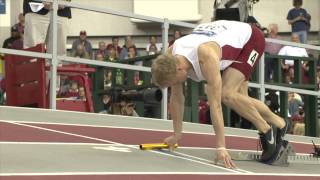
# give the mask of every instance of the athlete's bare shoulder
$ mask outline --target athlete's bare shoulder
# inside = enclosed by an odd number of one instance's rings
[[[213,42],[202,43],[198,48],[198,52],[199,62],[204,61],[210,57],[214,57],[218,59],[222,58],[221,57],[221,49],[219,45],[217,43]]]

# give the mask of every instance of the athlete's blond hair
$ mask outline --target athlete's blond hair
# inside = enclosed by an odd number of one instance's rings
[[[164,55],[159,55],[154,61],[151,68],[152,78],[152,82],[158,86],[164,88],[176,75],[176,62],[175,57],[169,54],[162,54]]]

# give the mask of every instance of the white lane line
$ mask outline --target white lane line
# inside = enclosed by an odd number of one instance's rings
[[[203,150],[216,150],[216,148],[202,147],[193,147],[183,146],[179,146],[179,149],[193,149],[200,150],[198,149]],[[260,153],[263,151],[251,150],[247,150],[237,149],[233,149],[229,148],[231,149],[227,149],[228,151],[239,152],[255,153]],[[294,153],[297,155],[310,155],[310,153]]]
[[[102,147],[98,146],[100,147],[93,147],[93,149],[102,150],[109,151],[122,152],[129,153],[127,152],[132,152],[132,150],[127,147],[118,147],[112,146]]]
[[[139,149],[139,147],[134,147],[112,141],[102,139],[93,137],[87,136],[61,131],[46,128],[30,125],[17,123],[15,122],[9,122],[12,124],[28,127],[32,128],[39,129],[52,132],[69,135],[72,136],[80,137],[93,140],[109,143],[113,143],[118,145],[122,145],[128,147],[136,149]],[[205,165],[214,167],[220,169],[236,173],[240,173],[242,172],[230,169],[215,165],[199,161],[186,158],[176,156],[165,153],[154,151],[150,151],[152,152],[163,155],[177,158],[182,159],[193,162],[199,163]]]
[[[190,155],[185,153],[175,151],[174,154],[178,154],[182,156],[185,156],[191,158],[197,159],[201,161],[204,161],[209,163],[214,164],[214,162],[206,159],[195,156]],[[244,173],[255,173],[253,172],[241,169],[237,169],[239,168],[235,169]]]
[[[13,122],[20,123],[35,124],[54,125],[63,125],[68,126],[87,127],[91,127],[106,128],[123,129],[142,130],[150,131],[167,132],[172,132],[172,130],[166,130],[147,128],[142,128],[123,126],[114,126],[100,125],[82,124],[64,123],[57,123],[49,122],[35,121],[29,122],[31,121],[23,121],[5,120],[0,120],[0,122],[6,122],[8,123]],[[205,135],[215,135],[214,132],[210,133],[199,132],[191,131],[184,131],[184,133],[194,134]],[[225,136],[235,137],[239,137],[253,139],[257,139],[258,135],[257,137],[246,136],[236,135],[232,135],[228,134]]]
[[[301,177],[319,177],[320,175],[320,174],[302,174],[282,173],[260,173],[236,174],[229,172],[129,172],[125,171],[127,172],[61,172],[41,173],[0,173],[0,177],[3,176],[53,176],[84,175],[214,175],[235,176],[282,176]]]
[[[172,130],[164,130],[148,128],[141,128],[122,126],[115,126],[97,125],[83,124],[63,123],[55,123],[49,122],[35,121],[29,122],[31,121],[24,121],[4,120],[0,120],[0,122],[5,122],[10,123],[14,122],[19,123],[36,124],[53,125],[63,125],[68,126],[85,127],[89,127],[106,128],[123,129],[142,130],[150,131],[165,132],[172,132]],[[237,137],[251,139],[258,140],[258,136],[254,137],[250,136],[238,135],[227,134],[224,136],[229,137]],[[209,135],[215,135],[214,132],[210,133],[197,132],[191,131],[184,131],[184,133],[190,134]],[[290,140],[291,143],[303,144],[310,145],[314,145],[310,142],[305,142]],[[316,139],[320,140],[320,138],[315,137],[314,139]]]
[[[0,144],[18,145],[66,145],[75,146],[73,145],[82,146],[92,146],[109,145],[113,145],[115,144],[99,143],[81,143],[65,142],[21,142],[9,141],[11,142],[5,141],[1,141]]]

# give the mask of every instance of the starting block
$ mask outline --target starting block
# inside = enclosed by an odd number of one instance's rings
[[[297,155],[294,151],[292,145],[287,141],[285,141],[282,151],[283,151],[276,160],[272,163],[270,165],[287,167],[291,163],[310,164],[320,164],[320,158],[316,157],[312,154],[301,155]],[[261,152],[252,152],[239,151],[235,152],[230,152],[231,158],[236,161],[260,161],[261,157]]]
[[[140,144],[139,146],[141,150],[149,150],[164,149],[168,149],[169,147],[167,144],[163,143],[152,143],[148,144]],[[179,145],[175,144],[174,148],[177,148],[178,146]]]

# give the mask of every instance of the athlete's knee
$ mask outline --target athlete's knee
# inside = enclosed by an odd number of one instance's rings
[[[233,103],[235,99],[235,92],[226,90],[224,90],[222,91],[222,95],[221,99],[223,103],[227,105]]]

